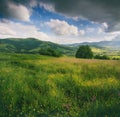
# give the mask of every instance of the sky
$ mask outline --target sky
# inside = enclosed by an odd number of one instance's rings
[[[85,42],[96,42],[100,41],[109,40],[108,41],[116,38],[119,39],[120,35],[120,0],[0,0],[0,39],[9,38],[36,38],[40,40],[46,41],[50,41],[55,43],[64,44],[78,43]]]

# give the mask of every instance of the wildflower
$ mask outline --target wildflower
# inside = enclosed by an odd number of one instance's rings
[[[70,111],[71,105],[72,104],[67,103],[69,104],[64,104],[63,107],[64,108],[68,111]]]
[[[91,100],[94,101],[96,101],[96,96],[94,95]]]
[[[119,98],[120,96],[120,91],[118,94]]]

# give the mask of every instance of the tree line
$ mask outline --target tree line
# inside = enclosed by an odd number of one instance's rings
[[[107,59],[105,60],[111,59],[106,55],[95,55],[95,57],[91,49],[88,45],[83,45],[79,47],[75,55],[76,58],[80,58],[93,59],[91,58],[98,59],[105,59],[103,60]]]
[[[97,59],[102,59],[106,60],[111,59],[106,55],[95,55],[94,57],[94,55],[90,47],[91,46],[85,45],[81,45],[76,52],[75,57],[77,58],[92,59],[92,58]],[[57,57],[63,56],[61,55],[63,54],[59,51],[49,47],[50,48],[42,48],[39,50],[39,54],[44,55],[52,56]]]

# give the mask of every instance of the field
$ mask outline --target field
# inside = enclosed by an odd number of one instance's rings
[[[120,117],[120,60],[97,60],[79,59],[67,57],[63,57],[57,58],[37,55],[27,54],[0,54],[0,117]]]

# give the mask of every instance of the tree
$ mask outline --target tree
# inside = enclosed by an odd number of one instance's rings
[[[75,56],[77,57],[75,58],[92,58],[93,56],[93,52],[92,52],[90,47],[87,45],[83,45],[79,47],[77,51]]]

